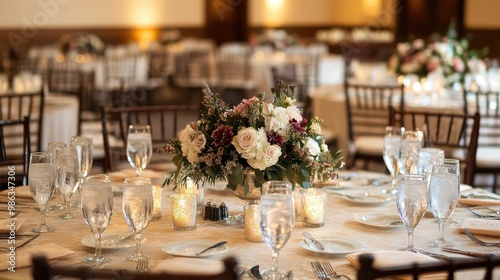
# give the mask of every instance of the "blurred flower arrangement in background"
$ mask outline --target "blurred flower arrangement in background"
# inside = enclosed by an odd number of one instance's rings
[[[325,181],[336,177],[336,170],[344,166],[339,151],[333,154],[328,149],[321,131],[320,120],[316,117],[308,120],[301,115],[301,109],[294,105],[294,87],[279,80],[270,100],[264,100],[264,93],[243,101],[231,109],[216,93],[212,93],[208,87],[204,89],[200,120],[187,125],[179,139],[171,139],[161,150],[173,154],[172,160],[177,168],[166,182],[182,182],[190,178],[195,182],[207,182],[213,184],[217,180],[225,180],[233,191],[239,186],[244,186],[246,195],[248,191],[248,184],[244,175],[245,171],[255,171],[255,186],[259,187],[267,180],[286,180],[305,188],[311,187],[311,179]]]
[[[251,35],[250,40],[250,46],[269,46],[275,50],[282,51],[286,49],[287,47],[292,46],[298,44],[298,36],[291,34],[284,30],[280,29],[269,29],[265,30],[259,34],[255,34]]]
[[[77,54],[88,54],[95,55],[102,54],[106,45],[103,42],[99,37],[94,34],[87,33],[83,32],[76,32],[63,35],[57,42],[57,44],[62,54],[65,54],[73,52]]]

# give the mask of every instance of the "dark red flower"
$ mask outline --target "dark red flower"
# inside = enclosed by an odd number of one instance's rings
[[[294,128],[295,131],[301,134],[304,134],[306,131],[307,123],[308,123],[307,119],[303,118],[303,120],[299,123],[297,120],[293,119],[290,121],[290,125]]]
[[[212,137],[214,141],[213,142],[215,146],[218,146],[227,147],[230,145],[234,135],[233,131],[231,126],[223,125],[213,131],[211,137]]]
[[[274,145],[274,144],[279,146],[283,145],[283,144],[285,141],[284,137],[273,131],[268,131],[266,134],[268,142],[272,145]]]

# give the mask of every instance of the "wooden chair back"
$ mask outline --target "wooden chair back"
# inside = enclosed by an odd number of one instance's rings
[[[29,159],[31,150],[30,143],[30,120],[29,116],[26,116],[21,119],[15,120],[0,120],[0,168],[1,172],[0,179],[0,190],[8,188],[8,187],[26,185],[29,165]],[[10,179],[14,174],[14,180]]]
[[[407,130],[421,130],[424,134],[424,147],[431,147],[442,148],[445,152],[445,157],[454,157],[457,153],[457,151],[461,151],[460,155],[463,155],[461,162],[463,169],[461,176],[463,183],[471,185],[473,184],[476,165],[476,156],[481,118],[478,112],[473,115],[433,112],[413,111],[407,110],[405,111],[397,110],[391,107],[390,112],[389,125],[403,127]]]

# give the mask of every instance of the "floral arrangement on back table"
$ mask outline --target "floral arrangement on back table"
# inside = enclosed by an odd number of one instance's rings
[[[294,184],[308,189],[311,185],[311,177],[323,181],[336,177],[336,170],[343,166],[340,151],[333,154],[329,151],[321,131],[320,119],[316,117],[309,121],[302,116],[300,109],[294,105],[294,86],[278,81],[271,100],[266,102],[264,93],[243,101],[231,109],[216,93],[212,93],[207,86],[204,90],[200,120],[187,125],[178,140],[172,138],[161,150],[174,154],[172,160],[177,168],[165,183],[184,181],[189,177],[195,182],[206,182],[213,183],[217,180],[227,180],[229,187],[234,191],[238,185],[245,187],[244,194],[248,193],[249,186],[244,175],[244,170],[253,170],[255,174],[255,186],[260,187],[266,180],[282,180],[287,179]]]

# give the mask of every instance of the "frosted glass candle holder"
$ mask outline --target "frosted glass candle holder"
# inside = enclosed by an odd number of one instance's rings
[[[309,189],[302,189],[300,193],[301,193],[302,208],[302,222],[304,226],[311,227],[320,227],[324,225],[326,204],[326,191],[319,189],[311,188]]]
[[[181,193],[192,193],[196,195],[197,197],[197,205],[199,208],[203,205],[204,199],[204,187],[202,186],[198,186],[189,178],[187,178],[186,183],[178,186],[178,192]]]
[[[171,194],[171,208],[173,227],[176,230],[190,230],[196,228],[196,195],[191,193],[185,193],[181,194]]]
[[[244,207],[244,212],[245,232],[245,236],[248,241],[255,242],[263,242],[263,237],[262,232],[260,226],[260,204],[249,204]]]
[[[153,213],[152,220],[157,220],[161,218],[162,214],[163,191],[163,189],[161,185],[154,185],[152,186],[154,203],[153,208]]]

